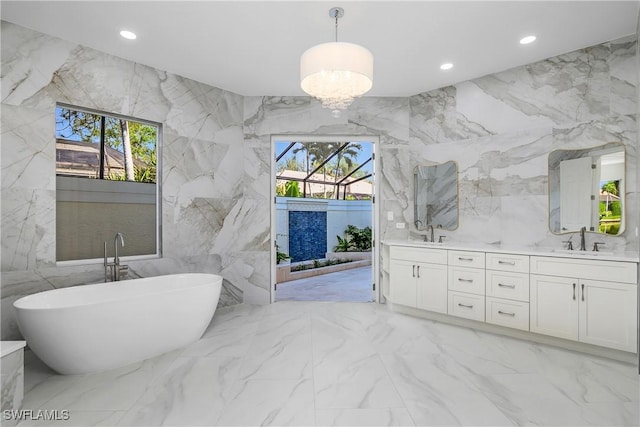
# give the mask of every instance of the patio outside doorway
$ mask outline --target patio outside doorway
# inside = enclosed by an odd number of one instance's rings
[[[274,243],[272,300],[369,302],[376,300],[375,283],[375,233],[377,216],[375,212],[375,158],[373,141],[360,138],[324,137],[272,137],[274,207],[272,211],[272,235]]]

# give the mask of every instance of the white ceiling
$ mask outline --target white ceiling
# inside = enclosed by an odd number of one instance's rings
[[[1,19],[102,51],[244,95],[304,95],[299,85],[299,59],[304,50],[316,44],[334,40],[334,22],[327,13],[332,6],[342,6],[346,12],[339,25],[339,40],[362,44],[374,54],[374,86],[369,95],[380,96],[407,96],[467,80],[636,33],[639,1],[410,1],[237,1],[1,1]],[[121,28],[131,29],[139,35],[136,41],[123,40],[118,33]],[[533,33],[539,38],[532,45],[519,45],[519,38]],[[444,62],[455,63],[454,69],[445,72],[438,68]]]

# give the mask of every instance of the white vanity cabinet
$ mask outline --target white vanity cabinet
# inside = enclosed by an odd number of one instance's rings
[[[391,246],[390,251],[390,258],[389,269],[392,282],[390,288],[390,297],[392,302],[407,306],[440,313],[447,313],[447,251],[436,249],[429,249],[395,246]]]
[[[448,251],[448,309],[447,313],[454,316],[466,318],[478,321],[485,321],[485,252],[463,251]]]
[[[517,254],[486,253],[486,322],[502,326],[528,331],[529,327],[529,256]]]
[[[515,253],[497,250],[493,252],[463,248],[422,247],[400,244],[388,246],[388,260],[389,300],[395,304],[425,311],[420,314],[429,317],[429,312],[436,312],[431,318],[469,325],[488,330],[543,342],[555,341],[552,337],[574,341],[573,346],[597,353],[604,351],[596,346],[633,353],[638,352],[638,262],[624,258],[600,259],[596,255],[584,254],[585,257],[521,252]]]
[[[586,260],[533,256],[531,260],[530,307],[530,330],[533,332],[631,352],[637,352],[637,263],[612,261]]]

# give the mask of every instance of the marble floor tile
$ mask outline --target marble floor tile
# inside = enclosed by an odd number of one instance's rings
[[[316,409],[316,425],[321,426],[357,426],[361,427],[376,426],[416,426],[406,409],[402,408],[384,408],[380,409]]]
[[[599,402],[597,403],[589,403],[582,406],[582,418],[586,420],[591,426],[640,426],[640,411],[638,402],[630,402],[626,403],[614,402]]]
[[[125,415],[120,421],[119,425],[130,426],[149,426],[153,425],[172,426],[188,425],[193,426],[214,426],[228,400],[231,389],[237,378],[241,363],[241,358],[220,356],[213,358],[194,358],[178,357],[168,370],[149,387],[147,391]]]
[[[115,426],[124,413],[120,411],[74,411],[69,413],[69,419],[65,420],[63,416],[59,414],[58,419],[47,420],[41,419],[26,419],[18,424],[18,427],[56,426],[75,427],[108,427]]]
[[[25,419],[19,425],[228,426],[279,425],[340,425],[347,426],[410,425],[427,426],[454,425],[639,426],[639,386],[637,367],[607,359],[394,313],[384,306],[368,303],[351,303],[282,301],[266,306],[233,306],[219,310],[201,340],[180,350],[119,369],[85,375],[57,376],[28,351],[25,356],[25,410],[69,410],[70,420],[46,424]]]
[[[314,369],[314,379],[317,408],[400,408],[405,406],[377,354],[373,354],[356,360],[352,359],[345,360],[341,358],[328,357],[315,362]]]
[[[311,332],[300,329],[289,335],[268,334],[256,337],[243,361],[240,376],[243,380],[256,379],[285,379],[289,380],[310,379],[312,375]]]
[[[518,425],[561,425],[565,426],[574,425],[584,426],[589,425],[598,425],[598,420],[590,418],[586,406],[578,404],[572,400],[560,389],[542,376],[535,374],[501,374],[475,378],[474,381],[477,386],[508,418]],[[606,419],[606,415],[598,418]],[[607,425],[614,419],[609,419]]]
[[[215,312],[214,317],[209,326],[203,335],[203,339],[213,334],[217,335],[229,332],[235,332],[236,334],[240,332],[244,335],[254,333],[259,325],[266,306],[261,306],[240,304],[240,305],[218,308]]]
[[[215,330],[215,332],[209,331],[207,335],[200,339],[200,340],[185,347],[181,355],[187,357],[207,357],[230,356],[238,355],[242,356],[247,353],[257,326],[249,329],[239,328],[237,330],[229,329]]]
[[[538,372],[571,399],[579,404],[585,403],[608,402],[638,402],[640,398],[640,390],[638,384],[637,367],[590,355],[575,353],[571,354],[560,349],[549,347],[541,347],[538,352],[539,363]]]
[[[256,333],[252,338],[251,344],[243,361],[240,376],[242,380],[257,379],[278,379],[297,380],[311,377],[312,362],[310,349],[312,340],[311,333],[310,311],[302,305],[279,311],[271,311],[265,313]]]
[[[304,379],[299,381],[283,380],[253,380],[237,383],[231,394],[229,403],[225,408],[217,423],[220,426],[315,426],[314,399],[312,380]]]
[[[466,370],[454,360],[442,355],[395,355],[389,354],[382,357],[387,368],[412,418],[417,425],[452,425],[497,426],[516,425],[478,388],[468,378]]]
[[[375,349],[382,354],[396,353],[405,354],[439,354],[442,343],[442,339],[437,339],[431,331],[434,322],[403,315],[393,315],[391,316],[378,316],[376,323],[367,328],[367,335]]]
[[[68,376],[68,378],[76,378],[72,385],[56,394],[38,409],[65,409],[71,411],[119,411],[128,410],[142,395],[153,380],[164,372],[176,358],[181,350],[176,350],[148,360],[112,370],[89,374]]]

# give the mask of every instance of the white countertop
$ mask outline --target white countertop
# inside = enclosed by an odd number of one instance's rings
[[[578,259],[587,259],[616,261],[639,262],[639,255],[635,252],[619,252],[614,253],[605,251],[598,252],[573,250],[569,251],[561,249],[551,248],[506,248],[488,245],[477,245],[453,242],[435,243],[412,240],[384,240],[381,244],[392,246],[402,246],[424,248],[485,252],[539,256],[548,256]]]
[[[3,357],[12,353],[25,347],[27,341],[0,341],[0,357]]]

